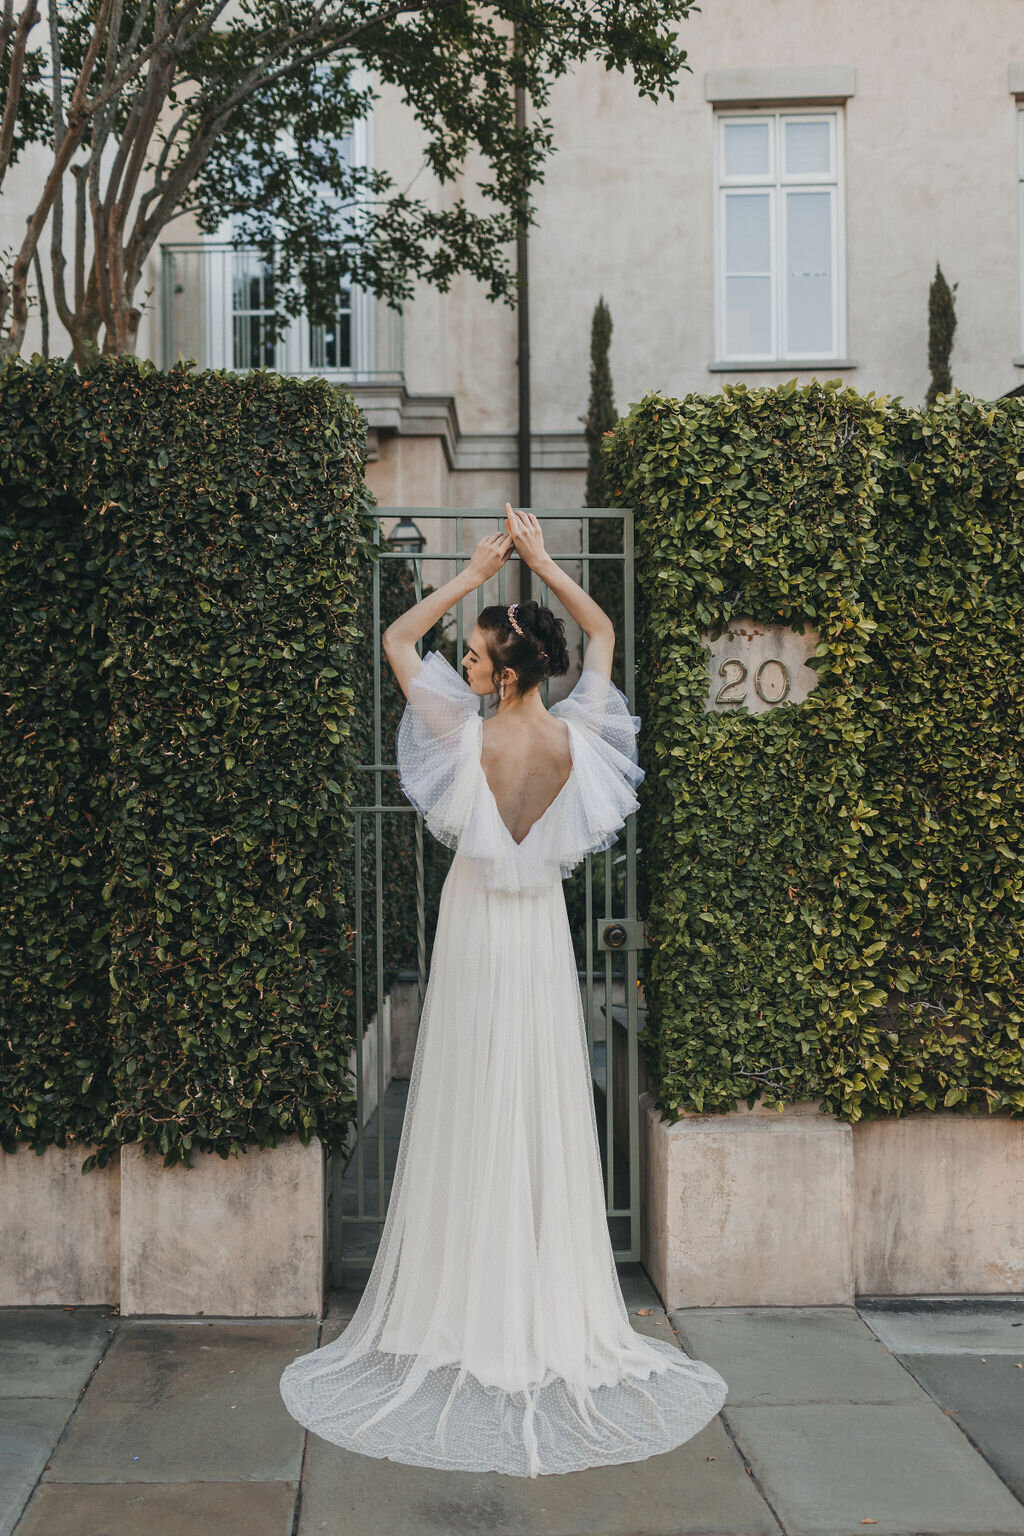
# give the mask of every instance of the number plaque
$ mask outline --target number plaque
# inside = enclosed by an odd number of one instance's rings
[[[715,641],[706,632],[700,637],[709,652],[710,685],[705,707],[708,712],[721,712],[744,707],[749,713],[760,713],[784,703],[801,703],[817,683],[817,672],[804,663],[814,655],[818,642],[817,632],[807,627],[802,633],[785,626],[761,622],[748,618],[736,618]]]

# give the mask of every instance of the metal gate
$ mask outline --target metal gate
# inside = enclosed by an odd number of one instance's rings
[[[350,1060],[358,1100],[346,1152],[332,1154],[328,1191],[331,1284],[356,1284],[370,1269],[385,1218],[397,1153],[410,1061],[427,975],[432,893],[426,867],[431,860],[453,856],[425,834],[421,818],[401,796],[394,759],[394,732],[383,727],[382,691],[387,665],[382,652],[382,571],[388,561],[406,562],[412,596],[421,597],[424,581],[436,588],[467,564],[477,539],[504,526],[504,514],[487,508],[375,508],[377,559],[373,567],[371,652],[373,705],[366,760],[357,768],[354,838],[355,1047]],[[613,847],[587,858],[564,883],[579,973],[598,1124],[609,1228],[616,1260],[629,1262],[640,1258],[639,1075],[639,951],[643,946],[636,908],[636,825],[632,815]],[[623,690],[634,708],[633,513],[624,508],[531,509],[544,526],[548,552],[588,590],[600,562],[602,592],[612,583],[621,598],[616,623]],[[483,607],[519,597],[519,562],[515,556],[498,574],[446,615],[458,670],[466,637]],[[410,853],[400,898],[387,888],[384,852],[387,828],[392,817],[412,818]],[[396,975],[387,953],[389,901],[414,902],[410,964]],[[599,518],[601,532],[618,525],[617,551],[591,549],[591,526]],[[552,681],[568,692],[579,672],[572,669],[566,678],[541,683],[545,705],[551,701]],[[562,612],[535,575],[532,596]],[[400,525],[385,539],[381,525],[396,519]],[[572,653],[573,623],[565,613]]]

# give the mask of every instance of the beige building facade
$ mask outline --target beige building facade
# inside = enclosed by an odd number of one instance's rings
[[[958,291],[953,383],[987,399],[1024,382],[1024,11],[1017,0],[962,1],[820,0],[713,0],[680,29],[693,72],[683,75],[673,102],[640,100],[630,78],[590,64],[555,83],[549,108],[558,147],[538,188],[529,255],[532,505],[570,508],[583,499],[591,318],[600,295],[611,307],[614,398],[620,414],[647,392],[715,392],[727,381],[757,385],[838,377],[855,388],[921,403],[928,385],[928,290],[937,262]],[[231,226],[205,238],[185,215],[168,227],[146,270],[139,352],[166,367],[183,354],[205,367],[274,366],[285,372],[318,374],[353,387],[371,425],[371,485],[383,506],[499,507],[517,494],[518,323],[511,307],[489,301],[475,279],[459,277],[445,295],[421,284],[401,317],[371,296],[352,293],[336,327],[316,332],[300,318],[277,349],[260,340],[265,281],[253,259],[224,250]],[[471,163],[457,185],[439,189],[424,166],[421,134],[400,98],[386,90],[369,121],[354,130],[353,152],[441,206],[459,196],[485,210],[475,185],[484,168]],[[47,157],[34,150],[12,172],[0,206],[5,247],[20,234]],[[38,310],[33,309],[24,356],[42,346]],[[67,337],[54,317],[50,353],[67,353]]]

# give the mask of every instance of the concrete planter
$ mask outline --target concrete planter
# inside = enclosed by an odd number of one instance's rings
[[[673,1125],[662,1125],[649,1093],[641,1097],[641,1177],[644,1191],[641,1239],[645,1265],[667,1308],[748,1305],[834,1305],[853,1302],[853,1175],[850,1128],[815,1113],[815,1105],[799,1105],[785,1114],[745,1108],[730,1115],[688,1115]]]
[[[215,1154],[196,1153],[192,1168],[164,1168],[162,1157],[129,1144],[103,1170],[79,1173],[90,1148],[48,1148],[40,1157],[23,1148],[0,1159],[0,1306],[119,1305],[122,1315],[320,1316],[325,1293],[326,1243],[325,1149],[316,1138],[306,1147],[293,1136],[271,1149],[251,1148],[242,1156],[223,1159]]]
[[[759,1106],[725,1115],[686,1115],[675,1124],[663,1124],[649,1094],[641,1098],[642,1245],[644,1261],[666,1307],[851,1304],[856,1295],[1003,1293],[1024,1290],[1024,1121],[1005,1116],[971,1117],[945,1112],[911,1114],[899,1120],[844,1124],[820,1113],[817,1101],[791,1106],[782,1114]]]
[[[911,1114],[898,1120],[861,1123],[854,1128],[856,1191],[855,1243],[858,1289],[861,1294],[999,1293],[1024,1291],[1024,1121],[1000,1115],[968,1117],[947,1112]]]
[[[22,1143],[15,1153],[0,1156],[0,1306],[102,1305],[117,1302],[119,1295],[120,1207],[120,1168],[118,1158],[84,1176],[79,1170],[92,1149],[88,1147],[48,1147],[39,1155]]]
[[[164,1168],[161,1156],[143,1153],[137,1144],[122,1147],[120,1290],[121,1315],[147,1314],[243,1316],[320,1316],[326,1291],[326,1197],[325,1150],[317,1138],[304,1147],[297,1137],[289,1137],[270,1150],[251,1147],[242,1155],[225,1159],[209,1152],[195,1155],[192,1168]]]
[[[744,1106],[731,1115],[687,1115],[673,1125],[663,1124],[647,1093],[641,1099],[642,1244],[644,1261],[667,1307],[850,1304],[856,1295],[973,1294],[1024,1292],[1024,1120],[938,1112],[848,1126],[820,1113],[816,1102],[792,1106],[783,1113]],[[24,1147],[0,1160],[0,1306],[118,1304],[123,1315],[316,1316],[322,1312],[327,1276],[327,1158],[318,1139],[306,1147],[296,1138],[229,1159],[198,1152],[191,1169],[164,1168],[162,1158],[130,1144],[105,1168],[79,1173],[89,1148],[49,1148],[40,1156]]]

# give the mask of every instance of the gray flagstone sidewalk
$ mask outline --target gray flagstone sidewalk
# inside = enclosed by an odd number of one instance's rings
[[[678,1450],[635,1463],[531,1480],[500,1475],[438,1472],[355,1455],[308,1434],[287,1415],[276,1386],[285,1363],[341,1332],[359,1293],[335,1292],[325,1319],[122,1318],[110,1307],[0,1309],[0,1536],[466,1536],[853,1536],[1024,1536],[1024,1297],[864,1300],[856,1307],[730,1308],[663,1313],[640,1265],[619,1272],[634,1325],[714,1364],[731,1386],[720,1418]]]

